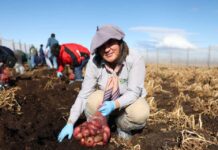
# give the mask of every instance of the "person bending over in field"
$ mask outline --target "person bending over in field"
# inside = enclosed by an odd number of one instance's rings
[[[79,81],[83,81],[83,77],[82,72],[83,69],[86,65],[90,57],[90,51],[82,45],[74,43],[69,43],[65,44],[61,44],[63,45],[55,44],[53,45],[51,49],[52,54],[56,57],[57,57],[58,67],[57,73],[57,77],[60,78],[63,76],[63,72],[65,65],[69,65],[70,66],[69,75],[70,83],[73,83],[74,80]]]

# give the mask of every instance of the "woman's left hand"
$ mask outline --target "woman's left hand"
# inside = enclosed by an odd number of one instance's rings
[[[113,101],[105,101],[101,107],[100,106],[99,110],[102,114],[104,116],[108,116],[115,108],[115,102]]]

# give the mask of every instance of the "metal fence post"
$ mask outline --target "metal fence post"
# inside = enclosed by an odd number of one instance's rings
[[[2,38],[0,36],[0,45],[2,45]]]
[[[156,61],[156,71],[158,75],[159,62],[159,49],[156,50],[157,54],[156,52],[157,57],[156,55],[157,58]]]
[[[157,65],[159,64],[159,49],[156,50],[157,54],[156,52],[156,59],[157,57],[156,61]]]
[[[186,65],[189,66],[189,49],[187,49],[187,57],[186,62],[187,60]]]
[[[24,52],[27,53],[27,47],[25,42],[24,45]]]
[[[173,52],[171,48],[170,51],[170,65],[172,66],[173,61],[172,58]]]
[[[15,43],[13,39],[12,42],[13,51],[15,51]]]
[[[209,45],[208,52],[208,59],[207,64],[208,68],[210,68],[210,64],[211,54],[211,47]]]
[[[20,40],[19,43],[19,49],[22,50],[22,44]]]
[[[148,58],[148,49],[146,49],[146,65],[149,63]]]

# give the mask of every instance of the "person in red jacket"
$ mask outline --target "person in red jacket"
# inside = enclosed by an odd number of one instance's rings
[[[58,67],[57,73],[57,77],[60,78],[63,76],[63,72],[65,65],[70,65],[71,71],[69,74],[69,78],[72,82],[74,80],[79,81],[83,81],[82,70],[87,63],[90,57],[90,51],[85,47],[79,44],[73,43],[69,43],[65,44],[61,44],[63,45],[55,44],[51,47],[51,53],[55,56],[57,57]]]

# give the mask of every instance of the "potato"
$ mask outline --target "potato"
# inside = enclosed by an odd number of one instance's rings
[[[76,127],[74,131],[73,135],[75,139],[80,140],[82,137],[82,135],[80,131],[81,131],[81,128],[80,127]]]
[[[77,135],[80,131],[81,133],[81,129],[80,126],[76,127],[74,130],[74,134]]]
[[[84,122],[80,125],[83,129],[83,127],[87,127],[88,123],[89,122]]]
[[[84,137],[88,137],[90,134],[89,130],[86,128],[85,127],[82,131],[82,136]]]
[[[74,137],[76,140],[80,140],[83,136],[82,133],[77,133],[79,134],[74,135]]]
[[[93,144],[93,147],[97,146],[96,145],[95,141]]]
[[[85,145],[85,139],[83,137],[80,141],[81,146],[82,145]]]
[[[97,143],[96,144],[96,145],[100,145],[101,146],[105,144],[101,141]]]
[[[109,138],[106,132],[103,132],[103,142],[106,143],[107,143]]]
[[[101,135],[96,135],[94,138],[94,142],[97,143],[103,140],[103,136]]]
[[[97,132],[95,130],[91,129],[89,129],[90,134],[91,136],[95,136]]]
[[[93,137],[87,137],[87,139],[85,139],[85,146],[90,147],[92,147],[94,143]]]
[[[104,125],[103,128],[103,132],[107,133],[108,139],[110,136],[110,128],[108,126]]]
[[[88,125],[89,130],[90,129],[97,130],[98,128],[94,125],[93,124],[91,121]]]
[[[74,132],[74,136],[76,140],[80,140],[80,144],[85,146],[88,147],[94,147],[97,145],[103,145],[107,144],[110,137],[110,128],[108,127],[106,118],[100,114],[101,115],[94,116],[91,121],[87,121],[83,123],[79,126],[75,128]]]
[[[93,125],[99,129],[103,128],[102,127],[102,126],[97,119],[93,119],[91,122]]]

